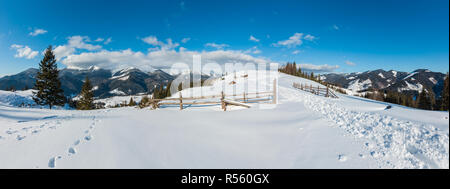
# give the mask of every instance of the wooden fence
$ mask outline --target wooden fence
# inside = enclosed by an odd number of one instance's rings
[[[328,88],[330,87],[322,88],[318,86],[314,88],[311,84],[309,85],[298,83],[293,82],[293,87],[298,89],[313,93],[313,94],[321,96],[329,97],[334,98],[338,98],[338,97],[333,91]]]
[[[250,105],[244,103],[269,102],[270,100],[273,104],[277,104],[277,94],[276,81],[275,79],[273,85],[273,90],[271,91],[260,92],[236,94],[225,94],[222,90],[221,94],[205,96],[195,97],[183,97],[181,91],[178,98],[150,99],[146,106],[150,106],[154,108],[158,108],[162,105],[179,105],[180,110],[183,110],[183,105],[208,105],[221,104],[221,107],[225,112],[228,105],[240,106],[250,108]]]

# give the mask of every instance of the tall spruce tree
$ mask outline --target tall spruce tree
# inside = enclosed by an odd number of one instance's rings
[[[441,92],[442,96],[442,101],[441,110],[448,111],[449,109],[449,73],[447,73],[444,83],[444,87],[442,93]]]
[[[432,88],[427,88],[428,93],[427,91],[428,97],[430,102],[431,110],[435,110],[440,108],[436,108],[436,104],[435,93],[434,93]]]
[[[418,108],[427,110],[431,110],[432,105],[429,97],[426,91],[425,92],[425,88],[423,88],[419,95],[418,100],[417,108],[418,106]]]
[[[136,102],[134,101],[132,97],[130,97],[130,100],[128,106],[136,106]]]
[[[80,94],[80,99],[77,103],[77,109],[82,110],[90,110],[94,108],[93,99],[94,96],[91,83],[88,77],[86,77],[85,81],[82,87]]]
[[[61,87],[61,83],[58,77],[59,73],[57,68],[56,59],[52,49],[51,45],[46,49],[44,57],[41,61],[39,65],[39,70],[37,74],[36,79],[35,87],[38,91],[33,93],[33,100],[39,105],[48,105],[50,109],[54,106],[57,105],[63,106],[65,102],[65,98]]]

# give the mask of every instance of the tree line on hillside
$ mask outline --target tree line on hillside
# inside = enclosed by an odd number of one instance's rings
[[[5,91],[9,91],[14,92],[17,90],[15,86],[13,85],[9,86],[11,87],[6,87]],[[29,88],[26,84],[21,90],[23,91],[31,89],[30,88],[30,86]]]
[[[295,61],[291,63],[289,62],[284,66],[283,66],[278,69],[279,71],[280,72],[304,78],[315,81],[322,84],[326,84],[325,83],[321,81],[321,79],[320,74],[316,76],[312,71],[308,73],[308,72],[302,70],[300,66],[297,66]]]
[[[331,88],[337,92],[341,93],[342,94],[348,94],[343,89],[336,85],[333,85],[322,80],[320,74],[317,74],[317,77],[312,71],[308,72],[302,70],[300,66],[297,66],[295,61],[291,63],[289,62],[288,61],[286,65],[279,68],[278,71],[284,73],[295,76],[300,77],[314,81],[319,83],[327,87]]]
[[[410,107],[422,109],[427,110],[434,110],[449,111],[449,75],[448,72],[444,81],[444,86],[440,98],[436,98],[436,96],[432,89],[430,88],[423,87],[421,91],[418,92],[418,95],[407,94],[399,92],[394,91],[380,90],[371,90],[365,93],[362,97],[380,101],[392,103]]]
[[[428,110],[438,110],[449,111],[449,74],[448,72],[444,82],[444,87],[441,94],[441,98],[436,99],[433,90],[428,88],[424,88],[420,91],[418,96],[414,96],[410,94],[406,94],[398,92],[393,91],[381,90],[370,90],[360,97],[362,97],[379,101],[387,102],[401,105],[411,107]],[[304,78],[315,81],[319,83],[328,87],[332,88],[338,92],[345,94],[347,93],[338,85],[330,83],[325,82],[321,80],[320,75],[315,76],[313,72],[304,72],[295,62],[289,63],[279,68],[279,72]]]

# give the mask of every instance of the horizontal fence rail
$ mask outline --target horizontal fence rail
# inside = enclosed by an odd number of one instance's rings
[[[172,98],[156,99],[149,99],[148,103],[144,106],[150,106],[154,108],[158,108],[162,105],[179,105],[181,111],[183,109],[183,105],[202,105],[221,104],[224,111],[226,111],[226,107],[229,105],[240,106],[250,108],[250,106],[244,103],[248,103],[263,102],[272,101],[273,105],[277,103],[277,96],[276,79],[273,84],[274,84],[273,91],[254,92],[250,93],[232,94],[226,94],[222,91],[221,94],[195,97],[182,97],[181,91],[179,94],[179,98],[175,98],[171,97]],[[204,100],[209,99],[208,101],[197,101],[200,100]]]
[[[310,84],[310,85],[298,83],[293,82],[293,87],[301,90],[309,92],[316,95],[328,97],[334,98],[338,98],[338,96],[328,87],[325,88],[318,86],[315,87]]]

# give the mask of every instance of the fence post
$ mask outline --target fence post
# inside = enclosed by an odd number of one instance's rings
[[[277,88],[276,83],[277,83],[275,78],[273,81],[273,104],[277,104]]]
[[[245,90],[243,94],[243,100],[245,104],[246,100]]]
[[[318,84],[317,89],[317,95],[320,95],[320,88]]]
[[[326,97],[329,97],[329,89],[327,85],[326,90]]]
[[[183,110],[182,97],[182,95],[181,90],[179,94],[180,98],[180,110]]]
[[[224,98],[224,93],[222,90],[221,95],[221,105],[223,110],[225,111],[225,107]]]

